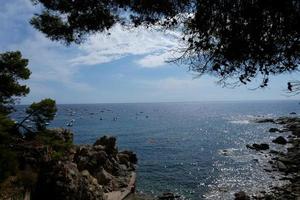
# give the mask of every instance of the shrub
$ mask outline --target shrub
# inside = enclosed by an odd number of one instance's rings
[[[18,167],[18,162],[16,153],[10,150],[6,147],[2,146],[0,146],[0,182],[1,182],[11,175],[15,175],[17,171]]]

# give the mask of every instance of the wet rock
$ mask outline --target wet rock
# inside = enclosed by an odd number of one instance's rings
[[[167,193],[163,193],[163,195],[159,196],[158,199],[161,200],[173,200],[178,199],[181,197],[178,195],[176,195],[170,192],[165,192]]]
[[[296,112],[291,112],[290,115],[296,115]]]
[[[269,131],[270,132],[274,133],[275,132],[279,132],[281,131],[277,128],[270,128]]]
[[[234,194],[235,198],[233,199],[238,200],[250,200],[250,197],[243,191],[239,191],[241,192],[238,192]]]
[[[287,141],[284,137],[280,136],[275,139],[271,141],[273,142],[273,143],[285,145],[287,142]]]
[[[268,172],[272,172],[272,170],[270,169],[265,168],[264,171]]]
[[[252,149],[259,151],[262,150],[268,150],[269,149],[269,145],[265,143],[257,144],[255,143],[251,145],[247,144],[246,147]]]
[[[286,155],[282,152],[274,150],[270,150],[270,152],[268,153],[276,155],[284,156]]]
[[[279,170],[280,171],[286,171],[287,170],[287,166],[282,162],[281,161],[277,161],[276,163]]]
[[[258,123],[275,123],[275,120],[271,118],[266,118],[264,119],[256,119],[255,122]]]

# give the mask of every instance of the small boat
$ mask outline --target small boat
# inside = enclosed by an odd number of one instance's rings
[[[70,122],[66,124],[68,125],[66,126],[72,127],[74,125],[72,124],[74,123]]]

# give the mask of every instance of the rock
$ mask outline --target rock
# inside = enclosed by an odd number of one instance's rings
[[[63,129],[47,129],[44,135],[40,135],[30,140],[22,140],[10,147],[17,153],[18,163],[18,172],[14,180],[16,180],[10,184],[19,189],[16,194],[18,198],[25,195],[27,199],[38,200],[42,199],[45,200],[104,200],[105,196],[104,192],[115,192],[124,194],[122,191],[126,190],[127,195],[134,192],[135,185],[134,166],[137,162],[136,154],[130,151],[126,151],[118,152],[116,145],[116,138],[104,136],[96,141],[94,145],[73,145],[73,134],[69,130]],[[29,179],[20,179],[28,176],[21,175],[21,171],[32,170]],[[1,184],[0,199],[2,199],[2,186]],[[23,180],[30,181],[23,184]],[[11,197],[15,196],[9,191]],[[24,184],[31,184],[30,187]],[[7,199],[16,199],[14,198],[4,198]]]
[[[271,141],[273,142],[273,143],[285,145],[287,142],[287,141],[284,137],[280,136],[275,139]]]
[[[290,115],[296,115],[296,112],[291,112]]]
[[[128,150],[124,151],[123,151],[118,154],[118,156],[121,155],[126,155],[126,157],[127,157],[129,162],[135,164],[137,164],[137,160],[138,162],[136,154],[131,151],[126,151]]]
[[[276,155],[284,156],[286,155],[282,152],[281,152],[274,150],[270,150],[270,152],[268,153]]]
[[[53,136],[57,139],[59,139],[63,141],[63,142],[67,142],[72,143],[73,141],[73,134],[70,130],[62,128],[52,128],[54,129],[49,129],[49,133],[47,134],[53,134]]]
[[[97,176],[95,176],[99,183],[99,184],[103,185],[110,186],[111,191],[112,189],[112,182],[114,178],[111,174],[110,174],[104,169],[100,170],[96,175]]]
[[[84,170],[81,172],[82,176],[87,177],[91,174],[89,172],[88,170]]]
[[[61,200],[75,200],[79,199],[98,200],[103,200],[103,189],[98,183],[96,179],[90,175],[88,171],[86,170],[81,173],[78,171],[76,164],[68,161],[65,162],[58,162],[46,163],[47,166],[43,167],[40,173],[38,183],[32,199],[37,199],[54,200],[52,199]]]
[[[244,191],[239,191],[241,192],[238,192],[234,194],[235,198],[235,200],[250,200],[250,197],[247,195],[246,194]]]
[[[123,164],[127,166],[128,168],[129,164],[129,155],[122,153],[118,153],[118,155],[117,156],[120,163],[121,164]]]
[[[268,172],[272,172],[272,170],[270,169],[265,168],[264,171]]]
[[[74,157],[74,162],[78,165],[78,169],[80,170],[84,170],[85,169],[89,171],[92,174],[99,169],[101,169],[105,163],[108,158],[109,160],[109,157],[107,153],[99,148],[98,147],[100,146],[96,146],[97,148],[89,146],[79,146],[81,147],[77,148],[77,151]]]
[[[255,143],[251,145],[247,144],[246,147],[252,149],[259,151],[261,150],[265,150],[269,149],[269,145],[265,143],[257,144]]]
[[[99,145],[104,146],[107,153],[110,154],[116,154],[117,152],[116,143],[116,139],[117,138],[113,137],[104,136],[102,137],[95,142],[93,146],[97,146]]]
[[[280,161],[275,162],[277,163],[277,168],[278,166],[279,171],[286,171],[287,169],[286,165],[282,162]]]
[[[256,119],[255,122],[258,123],[275,123],[275,120],[271,118],[266,118],[264,119]]]
[[[270,128],[269,131],[270,132],[274,133],[275,132],[279,132],[281,131],[277,128]]]
[[[159,196],[158,199],[161,200],[173,200],[178,199],[181,197],[178,195],[176,195],[170,192],[165,192],[167,193],[163,193],[163,195]]]

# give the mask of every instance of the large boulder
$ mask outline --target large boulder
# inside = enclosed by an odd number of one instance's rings
[[[287,141],[284,137],[280,136],[275,139],[271,141],[274,143],[281,144],[283,145],[287,144]]]
[[[74,162],[78,164],[78,169],[81,170],[87,169],[93,176],[97,176],[102,170],[103,169],[109,173],[114,176],[117,176],[121,174],[125,174],[120,172],[122,169],[120,165],[121,164],[118,159],[116,154],[109,154],[106,150],[105,146],[103,146],[98,143],[96,146],[83,145],[77,148],[77,152],[74,157]]]
[[[269,149],[269,145],[265,143],[257,144],[255,143],[251,145],[247,144],[246,147],[252,149],[259,151],[262,150],[268,150]]]
[[[89,171],[92,175],[94,174],[104,166],[106,162],[109,158],[108,154],[103,150],[97,147],[97,148],[87,145],[83,146],[81,146],[77,148],[77,151],[74,157],[75,164],[76,162],[79,170],[83,170],[85,169]]]
[[[269,132],[273,133],[275,132],[279,132],[281,131],[277,128],[271,128],[270,127]]]
[[[138,159],[137,158],[136,154],[131,151],[126,150],[121,152],[117,155],[123,154],[121,155],[126,155],[128,158],[128,160],[130,163],[137,164]]]
[[[241,192],[238,192],[234,194],[235,198],[233,199],[238,200],[250,200],[250,197],[243,191],[239,191]]]
[[[282,162],[281,161],[277,161],[276,163],[279,170],[280,171],[286,171],[287,170],[287,166]]]
[[[255,122],[258,123],[275,123],[275,120],[271,118],[263,118],[261,119],[256,119]]]
[[[105,151],[109,154],[116,154],[118,151],[116,147],[116,138],[114,137],[104,136],[100,138],[94,143],[95,144],[92,146],[96,146],[100,145],[105,147]]]
[[[137,164],[137,158],[136,154],[131,151],[123,151],[117,154],[118,162],[118,164],[119,162],[121,166],[122,165],[126,167],[126,169],[131,170],[135,170],[135,168],[134,164]]]
[[[47,166],[43,167],[38,180],[37,187],[33,195],[33,199],[56,200],[75,200],[79,199],[96,200],[103,200],[103,190],[102,188],[95,178],[94,178],[87,172],[80,173],[75,163],[67,161],[68,162],[58,162],[46,163]]]
[[[72,143],[73,141],[73,134],[70,130],[62,128],[52,128],[54,129],[49,129],[49,134],[52,134],[54,138],[62,141],[63,142],[68,143]]]
[[[102,186],[98,183],[97,179],[90,175],[88,171],[86,170],[85,170],[81,172],[82,179],[82,183],[85,185],[82,188],[82,194],[81,199],[87,199],[85,200],[95,199],[99,198],[99,200],[103,199],[103,194],[104,190]]]

